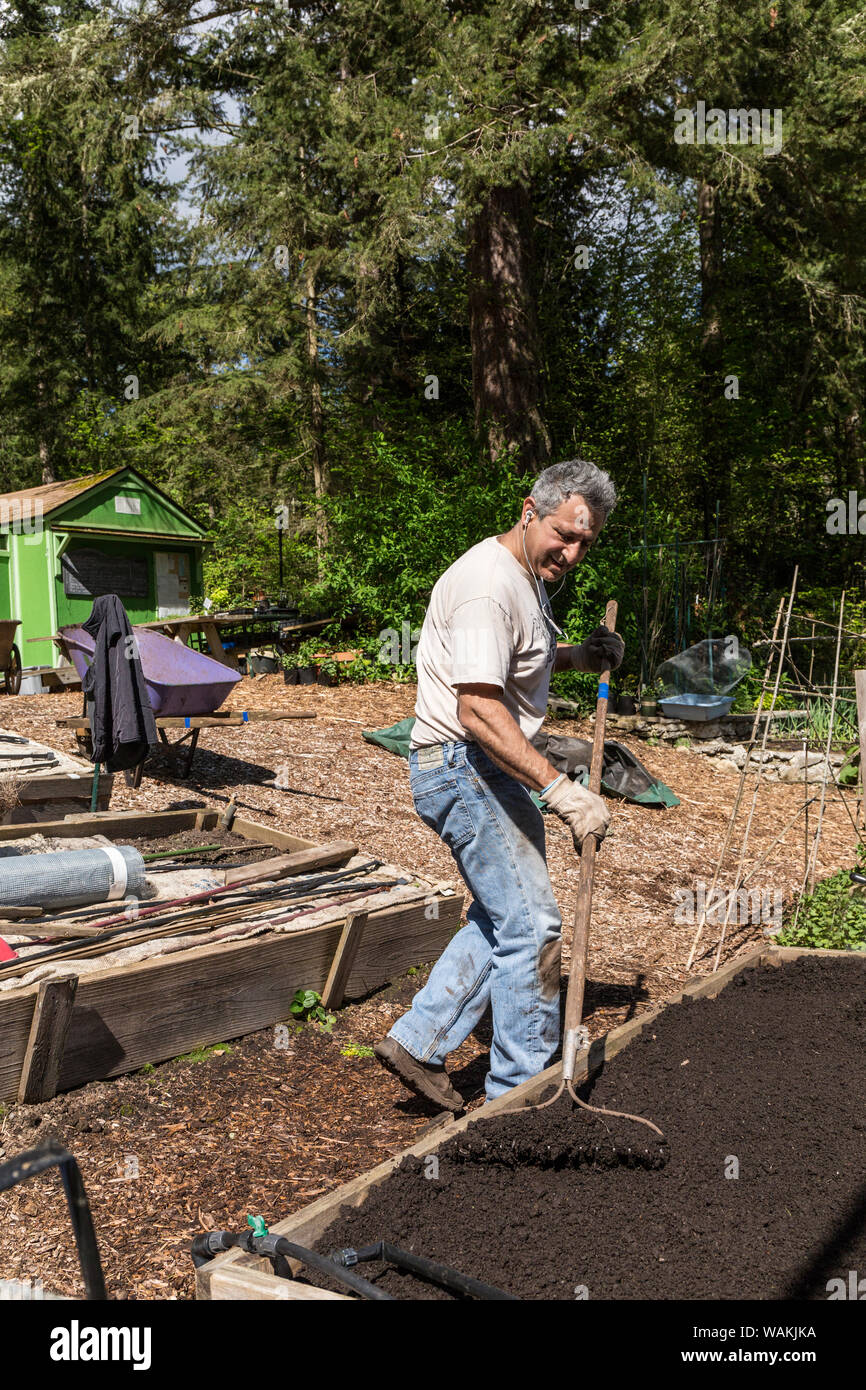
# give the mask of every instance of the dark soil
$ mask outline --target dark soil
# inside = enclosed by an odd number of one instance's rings
[[[348,1209],[319,1242],[321,1252],[387,1239],[528,1299],[827,1299],[827,1281],[866,1267],[866,962],[804,958],[780,968],[769,966],[742,972],[715,998],[673,1006],[606,1066],[592,1088],[592,1103],[647,1116],[664,1129],[670,1148],[664,1168],[543,1167],[467,1160],[467,1141],[459,1137],[438,1151],[438,1176],[430,1176],[430,1160],[409,1159],[356,1210]],[[513,1142],[562,1150],[601,1123],[561,1102],[547,1109],[482,1121],[492,1159],[514,1152]],[[451,1298],[449,1294],[375,1263],[362,1271],[401,1299]],[[629,1122],[609,1121],[613,1131],[638,1128]]]
[[[221,849],[197,855],[179,856],[174,862],[178,868],[195,863],[233,867],[258,862],[277,855],[281,852],[270,844],[255,849],[256,842],[219,828],[199,829],[192,827],[167,835],[134,838],[124,841],[139,850],[143,855],[161,853],[207,845],[220,845]]]

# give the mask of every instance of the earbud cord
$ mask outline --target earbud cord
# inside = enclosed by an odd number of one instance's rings
[[[557,625],[550,610],[551,598],[557,594],[563,586],[568,575],[566,575],[552,596],[544,594],[547,599],[547,608],[542,598],[542,590],[539,578],[528,560],[525,544],[525,532],[527,523],[525,521],[521,535],[522,545],[525,560],[535,582],[537,596],[540,608],[545,619],[549,621],[560,636],[564,635],[561,628]]]

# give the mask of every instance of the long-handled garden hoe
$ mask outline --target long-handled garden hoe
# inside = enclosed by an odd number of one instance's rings
[[[468,1161],[564,1167],[585,1163],[603,1165],[660,1168],[666,1161],[665,1134],[650,1119],[591,1105],[577,1094],[574,1083],[577,1055],[590,1042],[582,1020],[588,950],[594,870],[598,844],[596,837],[589,834],[581,843],[579,883],[575,911],[571,963],[565,1010],[562,1057],[562,1078],[552,1098],[495,1120],[474,1122],[460,1137],[456,1156]],[[589,785],[594,794],[600,794],[610,673],[608,669],[600,674]],[[544,1133],[527,1118],[554,1105],[566,1092],[586,1116],[577,1135],[573,1132],[574,1108],[560,1116],[545,1118]],[[659,1140],[643,1143],[616,1136],[606,1122],[608,1118],[633,1122],[650,1129]],[[498,1136],[518,1116],[525,1136],[512,1140]],[[606,607],[605,624],[611,633],[615,630],[617,603],[611,600]]]

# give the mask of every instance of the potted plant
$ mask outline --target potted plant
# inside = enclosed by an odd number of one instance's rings
[[[642,689],[640,704],[640,712],[643,717],[657,717],[659,713],[656,688],[655,685],[648,685]]]
[[[339,682],[340,671],[339,664],[332,655],[327,655],[319,662],[318,671],[318,683],[325,686],[336,686]]]
[[[298,684],[307,685],[316,683],[317,673],[316,655],[318,648],[318,643],[316,639],[308,639],[300,644],[298,651]]]
[[[297,653],[293,652],[282,652],[279,659],[282,670],[284,683],[288,685],[294,685],[298,683],[298,676],[299,658]]]

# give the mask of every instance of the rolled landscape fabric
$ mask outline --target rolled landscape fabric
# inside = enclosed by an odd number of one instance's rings
[[[38,906],[48,909],[59,909],[105,901],[118,900],[141,891],[146,883],[145,866],[141,854],[133,846],[111,846],[87,849],[33,854],[23,854],[0,858],[0,906]]]

